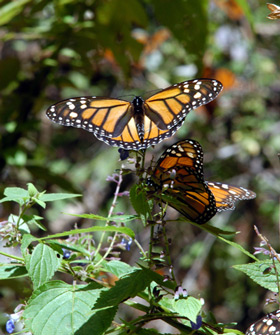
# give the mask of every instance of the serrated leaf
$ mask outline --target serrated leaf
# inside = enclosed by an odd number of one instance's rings
[[[114,260],[109,262],[108,262],[103,266],[103,270],[111,273],[118,277],[128,274],[136,270],[138,268],[132,267],[126,263],[119,261]]]
[[[5,279],[9,279],[22,277],[27,275],[27,271],[25,267],[21,265],[5,264],[0,264],[0,278],[1,280]]]
[[[247,264],[239,265],[235,265],[232,267],[244,273],[261,286],[273,292],[278,292],[277,282],[277,278],[275,273],[275,269],[273,268],[273,264],[271,260],[265,260],[263,261],[259,261]],[[280,264],[276,261],[275,264],[278,274],[280,273]],[[265,274],[265,270],[270,267],[272,267],[272,270]]]
[[[44,194],[39,197],[40,200],[45,202],[56,201],[61,200],[68,199],[76,197],[81,197],[81,194],[62,193],[61,193],[51,193],[47,194]]]
[[[47,236],[39,239],[37,240],[43,240],[53,238],[58,238],[75,234],[88,233],[99,231],[112,232],[118,232],[122,234],[127,234],[125,235],[129,236],[134,239],[135,237],[135,233],[129,228],[124,227],[106,226],[95,226],[93,227],[81,229],[77,229],[56,234]]]
[[[140,217],[144,225],[146,224],[148,219],[150,215],[151,207],[151,201],[146,199],[148,198],[147,197],[144,191],[140,189],[137,185],[134,185],[130,190],[130,200],[133,207],[136,212]]]
[[[95,283],[85,286],[86,285],[72,286],[60,281],[52,281],[43,285],[36,290],[29,301],[23,315],[26,326],[31,331],[33,335],[58,335],[80,334],[75,332],[84,324],[85,324],[96,311],[92,311],[92,308],[102,292],[107,289],[99,289],[100,285]],[[102,312],[99,316],[99,318],[102,322]]]
[[[35,289],[42,285],[52,278],[55,272],[61,264],[62,257],[57,257],[58,254],[51,248],[43,243],[39,243],[34,249],[31,255],[26,257],[26,267]]]

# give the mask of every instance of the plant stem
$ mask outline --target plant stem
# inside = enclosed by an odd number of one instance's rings
[[[122,178],[122,167],[119,172],[117,186],[115,191],[114,196],[108,215],[108,219],[106,222],[105,226],[108,226],[110,221],[109,219],[112,215],[114,209],[116,205],[117,200],[121,185],[123,179]],[[101,259],[94,265],[97,266],[101,263],[102,263],[105,258],[106,260],[106,258],[111,251],[113,246],[116,239],[117,233],[115,233],[108,249]],[[95,259],[98,254],[101,248],[106,233],[104,232],[103,232],[100,239],[99,243],[95,252]]]

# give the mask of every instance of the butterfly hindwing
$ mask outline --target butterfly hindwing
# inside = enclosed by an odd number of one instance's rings
[[[245,334],[248,335],[279,335],[280,333],[280,310],[275,311],[268,314],[251,325],[247,330]]]
[[[225,210],[232,210],[236,207],[234,207],[234,203],[239,200],[247,200],[252,199],[256,197],[256,194],[252,191],[249,190],[242,187],[238,187],[222,183],[216,182],[206,182],[209,188],[213,194],[216,200],[217,211],[219,212]]]

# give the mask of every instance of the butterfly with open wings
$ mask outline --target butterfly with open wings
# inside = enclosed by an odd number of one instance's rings
[[[152,174],[148,182],[148,191],[158,196],[169,205],[177,210],[188,219],[199,224],[207,223],[216,213],[225,210],[234,209],[234,203],[238,200],[246,200],[255,198],[255,193],[242,187],[232,186],[224,183],[204,181],[203,166],[203,151],[201,146],[196,140],[184,140],[176,143],[167,149],[161,156],[157,162]]]
[[[212,79],[194,79],[196,80],[185,81],[171,86],[159,92],[144,100],[140,97],[135,97],[132,102],[119,99],[103,97],[92,97],[88,96],[84,97],[73,98],[61,101],[49,107],[46,114],[53,122],[67,126],[71,126],[84,129],[92,133],[100,140],[111,146],[115,146],[129,150],[136,150],[145,149],[160,142],[164,139],[172,136],[182,125],[189,111],[214,100],[221,91],[223,87],[219,81]]]

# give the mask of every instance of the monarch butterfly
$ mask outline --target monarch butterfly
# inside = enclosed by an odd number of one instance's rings
[[[149,192],[161,189],[160,195],[161,199],[169,205],[177,210],[190,220],[199,224],[207,223],[216,213],[225,210],[234,209],[234,202],[238,200],[253,199],[256,195],[255,193],[242,187],[237,187],[217,182],[210,182],[204,181],[203,166],[203,151],[201,146],[197,141],[191,140],[184,140],[176,143],[167,149],[158,160],[148,183]]]
[[[101,97],[81,97],[64,100],[57,103],[49,107],[46,114],[53,122],[67,126],[71,126],[84,129],[94,134],[99,140],[103,141],[108,145],[120,147],[129,150],[140,150],[156,144],[173,135],[182,125],[186,116],[190,111],[215,99],[221,91],[223,87],[219,81],[211,79],[197,79],[186,81],[169,87],[153,95],[146,100],[138,96],[134,98],[132,102],[120,99]]]
[[[265,316],[254,323],[247,329],[246,334],[247,335],[279,335],[280,333],[280,310],[276,310],[276,311],[270,313]]]
[[[280,17],[280,7],[276,5],[271,3],[267,3],[267,5],[268,9],[272,12],[268,14],[267,18],[272,20],[279,19]]]

